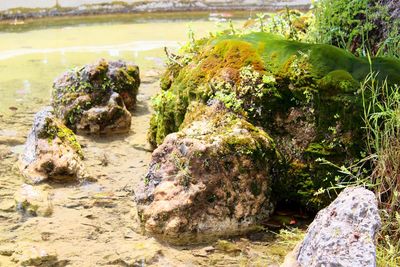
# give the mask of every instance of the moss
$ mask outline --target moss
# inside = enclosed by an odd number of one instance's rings
[[[321,79],[320,79],[318,83],[318,87],[321,92],[333,95],[343,92],[348,93],[356,92],[359,88],[359,83],[352,77],[350,73],[344,70],[337,70],[330,72]]]
[[[63,142],[67,143],[82,159],[83,157],[83,152],[81,147],[73,131],[68,128],[56,119],[47,118],[46,120],[46,124],[43,131],[39,134],[40,139],[41,138],[47,138],[51,144],[55,138],[58,138]]]
[[[239,118],[249,124],[245,126],[256,134],[258,127],[269,134],[268,138],[276,140],[276,148],[283,157],[282,163],[275,167],[275,192],[277,201],[296,201],[312,209],[318,209],[327,203],[327,196],[315,194],[319,189],[329,187],[339,173],[334,169],[315,162],[318,158],[323,157],[339,165],[353,163],[359,156],[363,145],[362,116],[362,101],[358,92],[359,84],[372,70],[379,73],[377,79],[381,81],[387,79],[389,84],[400,83],[400,61],[384,58],[371,58],[371,64],[367,58],[358,58],[346,51],[329,45],[309,44],[286,40],[274,35],[263,33],[254,33],[240,36],[228,35],[212,37],[199,46],[196,55],[182,67],[174,65],[167,69],[162,82],[162,91],[154,100],[155,113],[151,121],[149,140],[154,145],[160,144],[166,135],[184,128],[191,122],[206,112],[203,106],[188,107],[191,102],[207,103],[217,100],[222,101],[234,116],[213,113],[211,123],[224,125],[223,141],[227,151],[250,155],[257,163],[257,159],[271,156],[252,138],[237,137],[231,134]]]
[[[121,96],[122,100],[119,106],[124,106],[128,109],[132,110],[136,103],[136,97],[140,83],[139,72],[139,68],[135,65],[125,63],[121,61],[107,61],[103,59],[92,65],[87,65],[67,72],[56,80],[53,86],[52,101],[52,105],[57,116],[71,129],[76,130],[76,123],[80,121],[83,111],[88,110],[93,107],[99,105],[105,105],[109,100],[111,95],[115,92]]]
[[[193,100],[207,101],[211,98],[216,98],[233,102],[235,96],[239,96],[239,101],[245,98],[237,91],[234,96],[230,91],[225,92],[227,87],[213,87],[213,80],[220,78],[226,83],[237,84],[241,79],[239,72],[243,67],[250,66],[257,72],[262,74],[271,73],[275,78],[279,87],[277,92],[282,95],[291,94],[301,101],[306,101],[313,91],[322,92],[342,91],[348,93],[354,91],[358,84],[370,71],[369,61],[365,58],[357,58],[348,52],[329,45],[315,45],[286,40],[274,35],[265,33],[253,33],[244,36],[224,35],[218,37],[210,38],[204,45],[200,46],[198,54],[184,67],[174,64],[169,67],[161,80],[161,88],[169,92],[170,98],[159,102],[155,107],[156,114],[153,120],[157,120],[157,129],[152,127],[149,134],[149,139],[156,140],[159,145],[166,135],[179,129],[189,104]],[[379,73],[379,79],[387,78],[394,83],[400,83],[400,65],[399,61],[383,58],[373,58],[372,63],[372,69]],[[266,100],[277,106],[286,105],[274,97]],[[249,112],[250,106],[246,106],[244,110]]]

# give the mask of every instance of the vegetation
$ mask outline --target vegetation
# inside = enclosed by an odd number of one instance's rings
[[[317,42],[332,44],[350,51],[358,55],[367,55],[368,52],[374,55],[385,55],[400,58],[400,3],[396,0],[320,0],[315,11],[316,19],[316,24],[314,36]]]
[[[155,146],[162,143],[166,135],[181,129],[185,116],[189,116],[188,107],[192,101],[206,103],[214,99],[220,100],[234,113],[268,132],[274,139],[281,140],[276,144],[284,156],[286,163],[278,172],[275,184],[276,198],[280,201],[299,203],[310,210],[317,210],[331,201],[328,194],[314,194],[321,188],[331,187],[337,173],[333,167],[319,165],[315,160],[322,157],[337,164],[351,164],[359,158],[362,145],[362,105],[361,97],[359,93],[359,83],[367,76],[371,69],[370,62],[367,57],[359,58],[350,53],[330,45],[310,44],[287,40],[274,34],[263,32],[242,33],[236,29],[224,34],[218,34],[188,45],[182,55],[173,57],[168,68],[161,81],[163,91],[153,99],[153,105],[156,112],[151,121],[149,140]],[[374,57],[371,61],[373,69],[380,73],[375,79],[383,81],[386,77],[391,84],[400,81],[400,61]],[[301,130],[297,129],[299,125],[303,125]],[[278,121],[279,116],[285,123]]]
[[[378,73],[371,69],[370,74],[365,78],[360,87],[363,97],[363,104],[366,139],[365,157],[353,166],[337,166],[346,176],[346,180],[338,179],[338,183],[334,188],[357,184],[365,186],[376,192],[381,210],[382,226],[378,239],[377,256],[378,266],[400,266],[400,200],[399,196],[400,190],[400,141],[400,81],[392,85],[386,81],[378,81],[377,77]],[[316,10],[316,26],[314,32],[317,41],[336,45],[344,48],[357,55],[382,55],[393,58],[400,58],[400,2],[390,0],[364,0],[360,1],[342,0],[320,0]]]
[[[244,29],[234,29],[231,23],[228,30],[212,34],[210,38],[195,41],[193,37],[180,56],[173,56],[166,73],[162,79],[162,93],[154,99],[155,115],[152,119],[149,140],[154,145],[160,144],[167,134],[178,130],[187,114],[187,107],[191,101],[207,102],[211,99],[217,99],[233,112],[267,131],[275,141],[282,134],[269,118],[277,114],[268,113],[263,117],[260,110],[270,110],[288,109],[300,106],[312,109],[312,116],[317,116],[317,138],[303,151],[306,161],[292,160],[287,162],[286,176],[277,191],[286,196],[294,192],[292,199],[308,199],[307,205],[319,208],[326,204],[317,196],[336,192],[346,186],[361,184],[375,191],[380,203],[383,225],[379,234],[378,265],[398,266],[400,259],[400,204],[399,200],[400,180],[400,90],[399,62],[395,59],[400,57],[400,5],[398,1],[384,0],[320,0],[313,13],[303,14],[296,11],[286,10],[269,17],[265,14],[258,14],[256,20],[247,22]],[[345,139],[346,132],[351,132],[354,139]],[[338,156],[347,157],[348,161],[338,160]],[[345,50],[338,49],[324,44],[331,44]]]
[[[389,86],[387,82],[379,83],[374,79],[376,75],[372,74],[364,81],[361,88],[364,93],[365,110],[364,117],[367,134],[367,152],[369,163],[372,167],[370,172],[367,172],[369,180],[367,184],[371,189],[375,191],[378,198],[381,210],[382,228],[379,234],[379,239],[381,246],[378,247],[378,258],[381,264],[388,266],[399,266],[400,262],[400,200],[399,196],[400,184],[400,138],[400,85]],[[365,180],[365,175],[358,175],[356,181]]]

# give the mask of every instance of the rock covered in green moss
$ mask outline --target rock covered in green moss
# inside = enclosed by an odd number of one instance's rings
[[[130,131],[131,121],[131,116],[127,109],[133,110],[136,103],[136,97],[140,83],[139,72],[139,68],[134,64],[121,61],[109,61],[101,60],[94,64],[86,65],[79,69],[68,71],[55,80],[53,87],[52,102],[56,116],[62,120],[68,127],[79,133],[96,134],[101,134],[124,133]]]
[[[20,158],[20,170],[25,177],[28,183],[39,183],[43,181],[49,180],[61,182],[68,182],[76,180],[80,180],[89,178],[86,172],[82,161],[83,155],[80,144],[78,142],[74,133],[63,124],[53,115],[51,107],[46,107],[35,115],[34,123],[25,145],[24,151]]]
[[[268,218],[273,209],[273,204],[270,200],[272,176],[275,166],[279,164],[279,156],[276,151],[274,142],[267,133],[228,111],[222,103],[214,100],[210,107],[195,102],[186,117],[181,131],[168,135],[163,144],[153,152],[150,168],[142,189],[136,192],[136,198],[138,205],[138,216],[145,232],[152,235],[176,244],[199,242],[218,237],[241,234],[255,229],[260,222]]]
[[[161,144],[167,135],[179,130],[187,113],[188,104],[193,101],[205,103],[211,99],[222,101],[231,111],[267,132],[274,140],[286,163],[279,171],[280,175],[274,182],[275,199],[289,203],[296,202],[313,209],[318,209],[330,202],[327,194],[317,194],[319,190],[330,186],[339,172],[331,165],[321,164],[316,160],[325,159],[339,166],[352,164],[359,157],[363,144],[362,100],[358,85],[372,70],[378,73],[376,78],[378,82],[386,79],[391,84],[400,83],[400,61],[386,58],[372,58],[370,63],[367,58],[357,58],[350,53],[330,45],[308,44],[286,40],[268,33],[252,33],[240,36],[227,34],[200,41],[198,50],[190,59],[180,63],[171,63],[162,79],[162,91],[154,100],[155,113],[151,120],[149,140],[154,146]]]

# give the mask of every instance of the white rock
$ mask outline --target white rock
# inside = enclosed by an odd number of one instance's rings
[[[376,260],[375,235],[381,224],[377,205],[377,201],[373,192],[360,187],[347,188],[326,208],[320,211],[313,222],[309,227],[305,238],[301,245],[297,256],[297,260],[301,266],[305,267],[320,266],[335,266],[350,267],[361,266],[365,267],[372,266],[376,266]]]

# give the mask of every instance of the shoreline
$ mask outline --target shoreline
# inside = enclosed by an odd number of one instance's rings
[[[204,12],[243,11],[262,11],[271,12],[281,10],[286,8],[294,9],[307,10],[311,8],[311,3],[305,3],[308,1],[302,1],[284,2],[260,4],[243,4],[239,3],[233,4],[208,4],[201,1],[189,2],[184,0],[171,3],[166,2],[160,3],[153,2],[145,3],[136,3],[132,4],[124,3],[85,5],[77,7],[63,7],[41,8],[16,8],[3,11],[0,11],[0,22],[13,22],[18,23],[19,20],[27,20],[57,17],[68,17],[91,16],[113,14],[140,14],[166,12],[164,13],[187,12]]]

